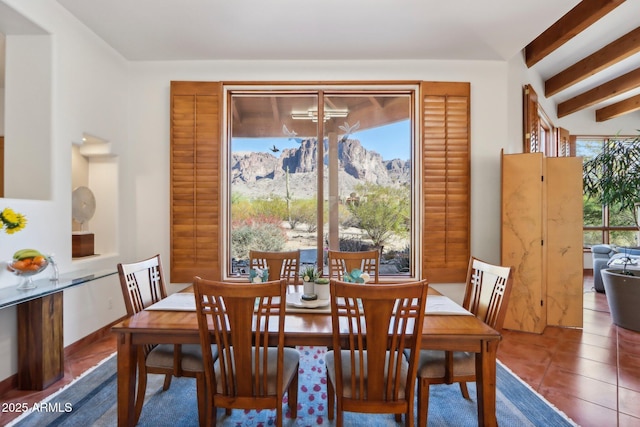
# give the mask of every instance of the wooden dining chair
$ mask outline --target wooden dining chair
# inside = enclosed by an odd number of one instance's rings
[[[288,402],[292,419],[297,418],[298,373],[300,353],[295,349],[284,347],[284,327],[286,296],[286,280],[271,281],[255,284],[217,282],[194,277],[194,288],[200,337],[205,367],[207,402],[207,425],[215,425],[217,407],[236,409],[276,409],[276,425],[281,426],[283,421],[283,395],[288,391]],[[211,352],[212,344],[217,345],[219,356],[216,360]],[[277,346],[272,346],[269,335],[277,337]]]
[[[494,329],[499,331],[503,325],[512,285],[512,276],[511,267],[492,265],[471,256],[468,268],[463,306],[469,311]],[[448,384],[459,383],[462,395],[466,400],[470,398],[466,383],[476,381],[476,354],[472,352],[463,352],[422,350],[419,357],[418,376],[418,425],[423,427],[427,425],[427,420],[429,396],[429,388],[431,384]]]
[[[251,269],[259,268],[260,269],[268,269],[268,280],[271,281],[283,279],[286,280],[288,285],[297,288],[300,284],[299,272],[300,264],[300,250],[278,252],[260,251],[251,250],[249,253],[249,265]]]
[[[401,414],[405,414],[405,426],[414,426],[414,406],[417,360],[405,357],[404,350],[415,355],[420,347],[428,286],[426,281],[391,284],[362,284],[348,283],[332,279],[330,283],[333,338],[333,349],[327,352],[325,358],[328,379],[327,383],[328,417],[332,421],[336,409],[336,427],[342,427],[344,411],[365,413],[396,414],[396,421],[401,421]]]
[[[378,283],[379,277],[380,251],[377,249],[372,250],[352,252],[328,250],[329,278],[343,281],[345,275],[350,273],[355,269],[359,269],[361,272],[370,274],[370,283]]]
[[[165,374],[163,390],[168,390],[173,376],[195,377],[198,394],[198,407],[200,420],[204,421],[205,417],[204,408],[204,399],[200,399],[200,391],[205,389],[203,360],[201,349],[199,344],[174,345],[170,344],[142,345],[138,354],[138,385],[136,398],[135,419],[137,424],[142,410],[147,382],[147,374]],[[121,286],[128,317],[143,310],[150,305],[167,297],[160,255],[156,255],[148,259],[132,263],[119,263],[117,267]]]

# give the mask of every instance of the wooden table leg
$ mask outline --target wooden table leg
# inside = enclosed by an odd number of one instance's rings
[[[137,370],[137,347],[133,345],[131,341],[132,337],[129,333],[119,333],[117,343],[117,401],[118,423],[118,427],[125,427],[134,426],[135,420],[135,389]]]
[[[499,340],[482,342],[482,352],[476,354],[476,383],[477,389],[478,423],[479,426],[493,427],[497,426],[496,411],[496,365],[497,351]]]

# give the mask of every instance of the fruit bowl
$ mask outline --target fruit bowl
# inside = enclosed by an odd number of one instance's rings
[[[47,268],[49,264],[48,258],[41,254],[37,254],[33,256],[23,257],[18,259],[14,258],[7,263],[7,270],[14,274],[22,279],[20,284],[18,285],[18,289],[32,289],[36,287],[33,283],[32,276],[41,272]]]

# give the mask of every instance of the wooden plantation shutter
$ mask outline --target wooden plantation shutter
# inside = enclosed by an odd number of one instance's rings
[[[170,130],[171,148],[171,179],[170,222],[171,226],[170,259],[170,281],[175,282],[191,282],[195,275],[211,279],[221,279],[219,250],[220,232],[220,175],[219,171],[221,140],[222,94],[222,84],[218,82],[171,82],[171,126]]]
[[[540,140],[540,121],[538,111],[538,97],[536,93],[530,85],[525,85],[523,91],[524,91],[523,102],[523,111],[524,115],[523,120],[524,142],[524,153],[545,151],[541,148]]]
[[[571,144],[570,132],[566,129],[562,128],[556,128],[557,153],[557,157],[570,157],[575,156],[575,147],[572,147]]]
[[[422,277],[433,283],[442,282],[464,282],[470,255],[470,83],[423,82],[421,86],[422,146],[423,225],[422,230]]]

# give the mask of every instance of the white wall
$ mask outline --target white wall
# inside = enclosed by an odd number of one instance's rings
[[[0,87],[0,136],[4,136],[4,92],[5,92],[3,87]]]
[[[35,131],[44,133],[49,144],[48,167],[50,171],[46,179],[31,179],[31,185],[49,186],[48,197],[35,199],[13,198],[0,199],[0,208],[9,207],[26,215],[29,221],[26,229],[13,235],[0,234],[0,288],[16,286],[19,279],[6,271],[2,260],[10,259],[16,250],[30,246],[46,253],[55,253],[62,274],[85,268],[90,269],[114,268],[118,261],[134,258],[134,246],[120,246],[118,254],[73,262],[71,256],[71,152],[72,142],[81,142],[83,133],[100,136],[112,143],[113,152],[126,157],[129,144],[127,137],[127,62],[79,23],[54,0],[0,0],[0,13],[13,9],[50,35],[51,51],[50,71],[43,79],[49,83],[51,94],[41,100],[46,111],[44,120],[34,120],[29,124]],[[125,314],[120,287],[116,276],[104,279],[64,292],[64,345],[67,346]],[[17,372],[16,308],[0,309],[0,381]],[[119,235],[134,234],[135,224],[121,220],[136,216],[132,207],[124,205],[118,211]],[[0,32],[10,34],[10,29],[0,28]],[[123,194],[127,193],[127,187],[122,185]],[[13,95],[6,89],[7,98]]]

